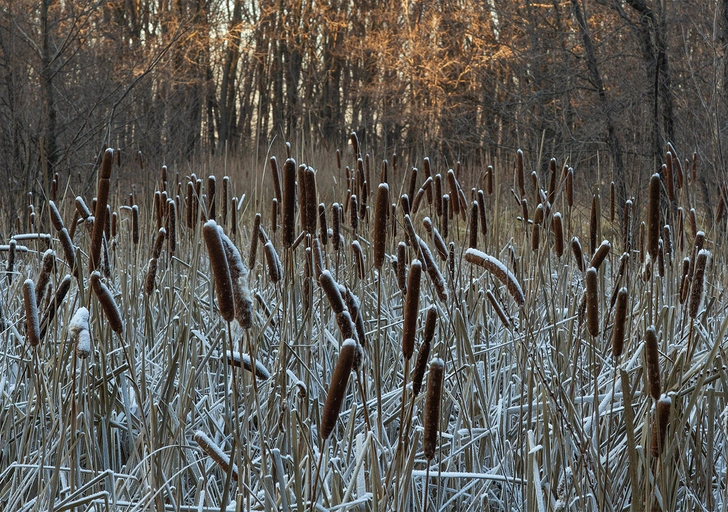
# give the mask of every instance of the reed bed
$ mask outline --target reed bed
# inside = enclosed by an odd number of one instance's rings
[[[247,181],[209,169],[162,167],[147,194],[126,187],[116,176],[123,160],[110,148],[103,154],[95,188],[84,195],[83,184],[56,175],[51,202],[30,194],[27,222],[1,221],[0,261],[0,510],[261,510],[537,510],[724,510],[728,506],[726,333],[727,329],[725,215],[708,216],[696,199],[696,167],[685,173],[672,145],[658,174],[645,173],[638,191],[620,205],[612,182],[591,183],[588,172],[518,151],[508,161],[477,168],[437,168],[430,159],[407,164],[395,156],[377,161],[352,133],[348,148],[302,163],[306,151],[287,145],[282,167],[274,155],[259,161],[260,175]],[[547,161],[543,177],[533,171]]]

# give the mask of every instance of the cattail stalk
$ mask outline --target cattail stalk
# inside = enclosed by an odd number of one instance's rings
[[[660,371],[659,361],[658,344],[655,328],[651,326],[645,330],[645,356],[647,371],[647,375],[650,394],[655,401],[659,400],[661,392]]]

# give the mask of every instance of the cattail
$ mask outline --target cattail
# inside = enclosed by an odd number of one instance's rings
[[[62,248],[64,253],[64,258],[70,269],[71,269],[74,276],[77,276],[79,270],[76,268],[75,253],[75,249],[72,242],[69,234],[66,228],[62,228],[62,229],[58,231],[58,237]]]
[[[139,229],[140,231],[139,222],[139,210],[137,205],[132,205],[132,241],[134,246],[138,245],[139,241]]]
[[[615,358],[621,357],[623,350],[625,335],[626,319],[628,303],[628,292],[627,288],[623,287],[618,290],[617,296],[614,326],[613,330],[612,345],[612,353]]]
[[[80,307],[75,313],[71,319],[68,326],[71,341],[76,343],[75,351],[78,358],[85,359],[90,355],[91,349],[91,341],[89,329],[89,313],[88,309],[84,307]]]
[[[506,328],[510,328],[510,322],[506,313],[491,291],[487,289],[486,295],[493,308],[503,324]]]
[[[615,183],[612,181],[610,184],[610,222],[615,222],[616,206],[616,196]]]
[[[155,288],[155,284],[157,269],[157,258],[152,257],[150,260],[148,265],[144,283],[144,291],[145,295],[150,296],[153,292]]]
[[[50,323],[54,318],[58,307],[62,303],[70,288],[71,280],[72,280],[70,275],[65,275],[58,287],[55,294],[54,298],[50,300],[44,312],[40,325],[40,339],[42,340],[45,336],[48,327]]]
[[[106,240],[110,240],[111,238],[111,212],[110,207],[107,203],[106,210],[104,233]]]
[[[437,446],[440,417],[440,407],[442,396],[442,389],[445,365],[442,359],[438,358],[430,362],[430,367],[427,385],[427,393],[425,405],[424,430],[423,443],[424,456],[429,463],[434,457]]]
[[[569,207],[573,207],[574,201],[574,173],[573,168],[569,168],[566,177],[566,182],[565,187],[567,204]]]
[[[413,374],[412,383],[413,396],[417,397],[421,389],[422,384],[428,361],[431,348],[431,342],[434,336],[438,314],[434,305],[427,310],[423,340],[420,346]]]
[[[663,228],[664,252],[668,259],[668,263],[670,261],[670,257],[673,252],[673,246],[671,229],[670,225],[665,225]]]
[[[406,299],[403,315],[404,319],[402,339],[402,352],[406,360],[410,359],[414,351],[414,342],[416,331],[419,308],[420,288],[422,269],[422,263],[418,260],[414,260],[410,265]]]
[[[436,249],[439,256],[442,261],[446,261],[448,253],[447,247],[437,228],[435,228],[428,216],[423,219],[423,224],[425,228],[431,236]]]
[[[673,162],[672,155],[669,151],[666,154],[666,163],[662,165],[662,170],[664,175],[666,188],[669,200],[674,202],[675,198],[674,182],[673,173]]]
[[[687,299],[689,288],[690,290],[690,279],[689,275],[691,264],[691,258],[685,257],[683,261],[682,268],[680,292],[680,303],[684,304]]]
[[[75,199],[76,210],[79,214],[81,218],[86,219],[92,215],[86,204],[83,199],[79,195]]]
[[[166,235],[166,231],[164,227],[159,228],[153,247],[152,258],[157,259],[160,257]]]
[[[355,132],[352,132],[349,137],[355,157],[358,157],[360,154],[359,147],[359,143],[357,135]]]
[[[525,303],[525,296],[520,285],[515,277],[507,268],[504,264],[497,259],[483,252],[473,249],[466,249],[465,256],[466,261],[480,266],[487,270],[497,278],[502,284],[506,286],[509,292],[517,304],[522,307]]]
[[[656,404],[656,414],[652,432],[651,449],[652,456],[657,458],[660,457],[664,449],[666,439],[667,429],[669,423],[672,403],[671,398],[663,394]]]
[[[320,433],[322,440],[328,439],[332,432],[336,424],[343,401],[345,397],[349,378],[353,365],[357,350],[356,340],[348,339],[343,342],[341,347],[339,356],[330,384],[321,418]]]
[[[161,196],[162,198],[160,191],[156,191],[154,195],[154,201],[153,199],[154,208],[156,223],[156,229],[159,229],[162,225],[163,213],[162,215]]]
[[[526,198],[522,198],[521,200],[522,218],[524,225],[524,226],[528,224],[529,220],[529,215],[528,202]]]
[[[586,306],[587,326],[590,334],[595,337],[599,335],[599,301],[597,275],[597,270],[591,266],[586,272],[585,278],[586,286]]]
[[[471,205],[469,223],[469,247],[473,248],[477,248],[478,234],[478,218],[479,214],[478,211],[479,207],[477,201],[473,201]]]
[[[704,243],[705,239],[705,235],[703,231],[699,231],[694,238],[694,243],[692,255],[691,259],[691,263],[688,275],[688,279],[692,284],[698,254],[703,248]]]
[[[231,201],[231,233],[234,237],[237,233],[237,215],[238,199],[234,196]],[[242,198],[241,201],[242,203]]]
[[[419,188],[419,189],[414,197],[414,199],[412,205],[412,215],[416,214],[419,209],[421,202],[425,195],[425,191],[424,188]]]
[[[450,205],[450,197],[447,193],[442,196],[442,209],[443,213],[441,217],[441,225],[442,235],[444,239],[448,239],[448,224]]]
[[[297,170],[297,203],[300,209],[299,219],[300,221],[300,227],[301,231],[307,231],[308,221],[308,203],[306,197],[306,170],[307,166],[304,164],[299,164]]]
[[[237,467],[234,463],[230,468],[230,457],[225,453],[202,431],[195,431],[194,438],[197,443],[202,449],[221,469],[226,475],[229,471],[233,480],[237,481],[239,477]]]
[[[186,225],[188,229],[193,229],[194,225],[193,214],[194,209],[193,206],[195,200],[194,197],[194,187],[192,182],[187,182],[187,191],[186,214]]]
[[[340,234],[341,212],[341,206],[337,203],[332,204],[332,242],[334,250],[338,251],[340,246],[341,232]]]
[[[651,176],[649,187],[648,220],[648,251],[653,261],[657,260],[660,231],[660,193],[661,183],[659,174],[656,173]],[[675,199],[671,195],[670,200]]]
[[[539,182],[537,172],[533,170],[530,176],[531,178],[531,183],[534,193],[535,200],[537,203],[540,199],[542,203],[545,202],[545,198],[541,198],[542,191],[539,186]]]
[[[118,233],[118,216],[117,212],[113,212],[111,216],[111,227],[110,232],[111,230],[111,238],[116,238]]]
[[[36,300],[36,304],[41,304],[44,297],[46,289],[50,281],[50,275],[54,268],[56,259],[55,252],[49,249],[43,254],[40,272],[35,284]]]
[[[399,289],[401,290],[403,294],[406,294],[407,288],[407,271],[405,263],[406,253],[406,243],[399,241],[397,248],[397,280]]]
[[[225,253],[229,269],[235,308],[235,318],[242,327],[248,329],[252,324],[252,301],[249,286],[249,269],[244,264],[240,252],[230,239],[224,232],[221,226],[218,226],[218,231]]]
[[[365,279],[365,266],[363,252],[360,244],[358,240],[354,240],[351,244],[352,249],[359,279]]]
[[[216,186],[216,178],[214,175],[210,175],[208,178],[207,196],[209,204],[209,219],[216,220],[216,205],[217,201]]]
[[[386,159],[382,161],[380,173],[380,183],[388,183],[388,162]]]
[[[257,212],[254,219],[253,231],[252,229],[250,240],[250,246],[248,262],[248,268],[252,270],[255,267],[257,256],[258,239],[261,226],[261,215]]]
[[[442,178],[439,173],[434,176],[433,184],[434,186],[433,198],[436,212],[438,216],[442,216],[443,212],[442,197],[443,197],[442,190]]]
[[[302,208],[305,213],[304,218],[306,223],[305,230],[315,236],[317,220],[317,213],[318,203],[317,199],[316,176],[314,169],[310,167],[306,167],[304,172],[305,186],[304,188],[305,192],[304,198],[305,202],[302,204]]]
[[[273,283],[277,283],[282,278],[282,267],[277,253],[271,241],[270,240],[265,243],[264,248],[269,277],[269,278]]]
[[[380,183],[378,187],[376,200],[373,238],[374,252],[374,267],[380,272],[385,256],[387,211],[389,207],[389,186],[385,183]]]
[[[358,204],[357,197],[354,193],[350,196],[349,203],[350,225],[354,233],[358,228]]]
[[[450,190],[450,200],[452,201],[453,215],[460,215],[460,202],[458,198],[458,186],[456,178],[454,171],[450,169],[447,174],[447,178]]]
[[[662,279],[665,275],[665,266],[664,247],[664,243],[661,237],[659,241],[658,260],[658,274]]]
[[[540,225],[543,221],[544,217],[543,205],[539,204],[535,210],[532,230],[531,245],[532,251],[534,252],[538,251],[540,244]]]
[[[365,329],[362,312],[361,311],[361,305],[359,300],[347,287],[342,293],[340,285],[340,292],[343,296],[348,310],[352,318],[353,318],[358,340],[362,346],[366,346]]]
[[[516,174],[517,178],[517,182],[519,189],[521,198],[525,197],[525,179],[524,170],[523,153],[521,149],[518,149],[517,153]]]
[[[338,314],[345,310],[345,305],[338,285],[331,274],[328,270],[324,270],[319,277],[318,280],[321,287],[328,299],[332,309],[335,314]]]
[[[598,194],[594,194],[592,200],[592,204],[590,218],[590,229],[589,244],[590,254],[594,254],[596,250],[597,246],[598,227],[599,213],[599,198]]]
[[[696,212],[694,208],[691,208],[689,212],[689,218],[691,230],[691,232],[694,238],[697,237],[698,232],[697,227],[697,221]]]
[[[77,226],[80,221],[80,216],[79,212],[75,209],[73,219],[69,228],[69,237],[73,240]]]
[[[224,175],[223,179],[222,198],[222,219],[223,225],[227,225],[228,211],[229,184],[229,177]]]
[[[49,201],[48,205],[49,209],[50,219],[52,224],[57,231],[60,231],[64,226],[62,219],[58,210],[54,202],[55,201]]]
[[[318,206],[319,235],[319,239],[322,245],[326,246],[328,241],[328,228],[326,214],[326,208],[324,203],[320,203]]]
[[[101,282],[101,275],[96,271],[91,274],[90,283],[93,290],[109,323],[112,330],[120,335],[123,333],[123,325],[120,311],[111,293],[104,283]]]
[[[399,203],[404,215],[409,215],[411,212],[409,196],[407,194],[403,194],[400,198],[400,199]]]
[[[235,351],[226,350],[225,352],[228,363],[232,366],[242,368],[251,373],[261,380],[266,380],[270,379],[271,375],[267,368],[263,364],[260,360],[256,359],[255,362],[254,368],[249,354],[242,353]]]
[[[102,238],[104,231],[106,214],[111,172],[113,165],[113,149],[108,148],[104,153],[102,164],[99,177],[97,193],[97,201],[95,211],[95,223],[91,241],[91,249],[89,255],[89,267],[91,271],[95,270],[101,263],[101,248]]]
[[[273,179],[275,198],[278,202],[280,204],[282,200],[281,185],[279,171],[276,157],[272,156],[269,161],[270,163],[271,172]]]
[[[167,204],[167,219],[168,229],[167,233],[168,241],[168,249],[170,256],[174,255],[176,248],[176,202],[172,199],[168,199]]]
[[[590,266],[598,270],[605,259],[608,255],[611,249],[611,245],[609,241],[604,240],[600,245],[594,254],[591,261]]]
[[[335,315],[337,325],[341,333],[343,339],[354,338],[354,324],[350,314],[347,310],[345,310]]]
[[[486,215],[484,194],[482,190],[477,190],[477,197],[479,217],[480,230],[483,236],[486,237],[488,232],[487,219]]]
[[[205,223],[203,227],[203,235],[206,245],[215,281],[218,302],[221,314],[224,320],[229,323],[234,319],[235,311],[232,283],[230,272],[224,247],[215,220],[210,220]]]
[[[285,161],[283,170],[282,213],[283,243],[284,248],[290,248],[295,238],[296,182],[296,162],[290,158]]]
[[[311,243],[312,256],[314,265],[314,276],[317,280],[321,274],[326,268],[324,264],[324,254],[319,240],[313,239]]]
[[[695,269],[692,281],[692,287],[690,295],[689,312],[691,318],[694,319],[697,317],[702,299],[704,284],[705,271],[709,252],[703,249],[698,252]]]
[[[23,291],[26,319],[26,334],[28,343],[32,346],[37,346],[40,341],[40,330],[36,298],[35,285],[31,279],[27,279],[23,285]]]
[[[690,180],[694,183],[697,179],[697,154],[695,151],[693,154],[692,161],[691,176],[692,180]]]
[[[554,234],[554,250],[558,258],[562,257],[564,250],[564,240],[562,218],[561,214],[557,212],[554,214],[552,222],[552,227]]]
[[[658,344],[656,333],[654,327],[650,326],[645,331],[645,356],[647,371],[647,375],[650,393],[654,400],[659,400],[661,389]]]

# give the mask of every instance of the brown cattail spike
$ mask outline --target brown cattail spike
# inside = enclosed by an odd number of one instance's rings
[[[525,296],[519,283],[516,278],[504,264],[497,259],[483,252],[473,249],[466,249],[465,256],[466,261],[480,266],[487,270],[497,278],[502,284],[506,286],[509,292],[517,304],[522,307],[525,303]]]
[[[283,174],[283,191],[282,216],[283,244],[284,248],[290,248],[295,238],[295,219],[296,197],[296,162],[292,159],[287,159],[284,165]]]
[[[423,440],[423,447],[425,459],[429,462],[433,459],[437,448],[440,418],[440,410],[445,367],[443,360],[438,358],[430,362],[429,374],[427,384],[427,393],[425,405],[424,431]]]
[[[609,241],[604,240],[600,245],[594,254],[591,261],[590,266],[591,266],[598,270],[608,255],[611,249],[611,245]]]
[[[322,440],[328,439],[332,432],[336,424],[342,404],[346,394],[346,390],[356,354],[357,348],[356,340],[348,339],[342,344],[339,356],[329,387],[321,419],[320,433]]]
[[[651,176],[649,187],[648,220],[648,251],[653,261],[657,260],[659,246],[660,230],[660,200],[661,182],[659,174],[656,173]]]
[[[203,235],[206,245],[215,281],[217,298],[222,317],[227,322],[233,322],[235,312],[231,278],[223,243],[218,232],[217,225],[213,219],[205,223],[203,227]]]
[[[669,424],[672,403],[671,398],[663,394],[657,402],[656,407],[656,412],[654,424],[652,432],[651,453],[653,457],[660,457],[664,449],[666,441],[668,424]]]
[[[524,158],[522,150],[518,149],[517,153],[516,174],[517,178],[517,182],[521,198],[525,197],[525,186],[524,163]]]
[[[96,271],[91,274],[90,280],[91,286],[111,327],[113,331],[120,335],[123,333],[123,325],[119,308],[111,293],[104,283],[101,282],[101,275]]]
[[[703,293],[707,260],[709,255],[708,251],[703,249],[698,252],[695,269],[692,281],[692,287],[690,295],[689,312],[691,318],[694,319],[698,316]]]
[[[585,278],[586,286],[586,304],[587,326],[590,334],[595,337],[599,335],[599,303],[598,284],[597,271],[594,267],[590,267],[586,272]]]
[[[438,315],[436,307],[433,305],[428,309],[426,319],[425,329],[422,343],[420,346],[413,374],[412,383],[413,396],[415,397],[419,394],[427,367],[427,363],[431,348],[431,342],[433,338]]]
[[[385,258],[386,238],[386,230],[387,215],[389,207],[389,188],[386,183],[382,183],[378,186],[376,202],[374,225],[374,267],[380,271]]]
[[[402,352],[406,360],[410,359],[414,351],[414,343],[417,325],[417,321],[419,310],[419,300],[422,269],[422,263],[418,260],[414,260],[410,265],[406,299],[404,311],[404,320],[402,340]]]
[[[622,286],[617,295],[614,326],[613,330],[612,345],[612,353],[615,358],[620,357],[623,351],[625,336],[626,320],[628,304],[628,290]]]
[[[655,328],[651,326],[645,330],[645,356],[647,371],[647,375],[650,394],[654,400],[659,400],[661,392],[660,371],[659,361],[658,344]]]
[[[564,240],[563,229],[562,216],[558,212],[554,214],[552,222],[552,227],[554,234],[554,251],[559,259],[563,255],[564,249]]]
[[[31,279],[27,279],[23,285],[23,292],[26,320],[26,338],[29,345],[36,346],[40,343],[40,331],[37,304],[36,299],[35,284]]]
[[[91,248],[89,256],[89,267],[91,271],[95,270],[101,263],[101,247],[106,221],[108,195],[110,187],[110,178],[114,160],[113,149],[109,148],[104,152],[102,164],[99,176],[95,214],[95,221],[91,241]]]

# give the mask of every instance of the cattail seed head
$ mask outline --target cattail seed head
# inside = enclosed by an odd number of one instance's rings
[[[442,359],[437,358],[430,363],[425,407],[423,446],[425,459],[429,462],[433,459],[436,451],[438,438],[440,418],[440,408],[442,396],[442,389],[444,377],[445,366]]]
[[[113,149],[109,148],[104,153],[102,164],[99,176],[97,192],[97,201],[95,211],[95,223],[91,240],[91,247],[89,255],[89,266],[90,270],[95,270],[101,263],[101,247],[106,221],[108,195],[110,187],[110,178],[113,165]]]
[[[290,158],[285,161],[283,172],[282,224],[283,232],[283,244],[284,248],[290,248],[295,238],[296,183],[296,162]]]
[[[36,346],[40,343],[40,330],[37,305],[36,299],[35,284],[31,279],[27,279],[23,285],[23,292],[26,320],[26,338],[29,345]]]
[[[695,319],[698,315],[703,294],[705,273],[706,266],[709,253],[708,251],[703,249],[698,252],[695,269],[692,281],[692,287],[690,295],[689,312],[691,318]]]
[[[590,334],[595,337],[599,335],[599,299],[598,290],[597,271],[594,267],[590,267],[586,272],[585,276],[586,290],[586,306],[587,326]]]
[[[91,286],[113,331],[120,335],[123,333],[123,325],[119,308],[111,293],[101,279],[100,273],[96,271],[91,274],[90,279]]]
[[[521,198],[525,197],[525,186],[524,163],[524,158],[522,150],[518,149],[517,153],[516,168],[516,172],[517,182],[519,189]]]
[[[144,283],[144,291],[145,295],[150,296],[153,292],[155,288],[155,283],[158,263],[156,258],[151,258],[148,265]]]
[[[558,258],[562,257],[564,250],[564,240],[563,229],[562,216],[558,212],[554,214],[552,222],[552,227],[554,234],[554,250]]]
[[[332,432],[336,424],[342,404],[344,400],[349,378],[353,365],[357,349],[357,342],[352,339],[348,339],[342,344],[339,356],[329,387],[321,419],[320,434],[322,440],[328,439]]]
[[[502,284],[506,286],[509,292],[517,304],[521,307],[525,305],[525,296],[519,283],[516,278],[504,264],[497,259],[483,252],[473,249],[466,249],[465,256],[466,261],[480,266],[487,270],[497,278]]]
[[[349,209],[350,225],[353,231],[356,231],[358,228],[358,202],[356,194],[352,194],[349,199]]]
[[[477,201],[473,201],[471,205],[469,223],[469,248],[477,248],[478,234],[478,227],[479,207]]]
[[[260,213],[256,213],[254,220],[253,231],[252,229],[250,240],[250,245],[248,261],[248,269],[254,269],[256,263],[257,255],[257,251],[259,234],[261,227],[261,217]]]
[[[314,236],[316,231],[318,202],[317,197],[316,174],[313,168],[307,166],[304,173],[305,185],[305,202],[302,207],[305,212],[306,230]]]
[[[628,304],[628,290],[624,287],[622,287],[617,294],[615,314],[612,342],[612,353],[615,358],[620,357],[623,351],[625,337],[626,319]]]
[[[172,199],[168,199],[167,204],[167,220],[168,230],[167,234],[168,246],[168,250],[171,256],[175,254],[176,248],[176,202]]]
[[[358,240],[354,240],[351,244],[352,249],[359,279],[363,280],[366,274],[364,257],[361,245]]]
[[[624,207],[623,224],[623,252],[630,253],[632,245],[632,209],[633,203],[631,200],[627,200]]]
[[[405,294],[407,293],[407,269],[405,261],[406,261],[406,243],[399,241],[397,248],[397,272],[396,270],[398,286],[402,293]]]
[[[269,278],[274,283],[279,282],[282,277],[282,267],[277,253],[271,241],[270,240],[266,242],[264,247]]]
[[[413,166],[410,175],[409,185],[408,192],[408,197],[414,199],[417,188],[417,181],[418,169]],[[414,201],[412,204],[414,209]]]
[[[647,370],[647,375],[650,393],[654,400],[659,400],[661,392],[659,357],[657,336],[654,327],[650,326],[645,331],[645,358]]]
[[[318,206],[319,233],[319,239],[322,245],[326,246],[328,242],[328,226],[326,214],[326,208],[324,203],[320,203]]]
[[[670,418],[671,408],[672,403],[671,398],[663,394],[656,404],[656,412],[654,424],[652,431],[651,450],[652,457],[660,457],[665,448],[667,430]]]
[[[414,260],[410,265],[406,299],[403,316],[404,320],[402,340],[402,352],[406,360],[410,359],[414,351],[414,345],[419,309],[420,288],[422,269],[422,263],[418,260]]]
[[[229,237],[224,232],[221,226],[218,226],[219,235],[222,242],[229,269],[235,308],[235,317],[240,326],[246,329],[252,325],[252,301],[249,286],[249,271],[243,262],[240,252]]]
[[[341,232],[340,234],[341,206],[337,203],[333,203],[332,208],[332,242],[334,250],[338,251],[340,246]]]
[[[566,186],[565,184],[567,204],[569,207],[573,207],[574,201],[574,173],[573,168],[569,168],[568,173],[566,177]]]
[[[433,199],[436,211],[438,216],[442,216],[443,212],[442,197],[443,196],[442,189],[442,178],[439,173],[434,176],[433,184],[434,188],[433,195]]]
[[[62,219],[58,210],[53,200],[48,202],[50,218],[52,224],[57,231],[60,231],[64,227]]]
[[[609,241],[604,240],[600,245],[594,254],[591,261],[590,266],[598,270],[608,255],[611,249],[611,245]]]
[[[649,192],[648,215],[648,251],[653,261],[657,260],[660,231],[660,200],[661,182],[659,174],[655,173],[650,179]],[[669,200],[673,200],[672,196]]]
[[[460,215],[460,202],[458,198],[458,186],[456,177],[454,171],[450,169],[447,174],[447,178],[449,186],[450,192],[450,197],[454,215]]]
[[[43,253],[40,272],[35,284],[36,300],[36,304],[41,304],[50,281],[50,277],[55,265],[55,252],[49,249]]]
[[[216,205],[217,201],[216,186],[216,177],[211,174],[208,178],[208,182],[207,195],[209,206],[209,219],[216,220]]]
[[[281,204],[282,200],[281,185],[279,171],[276,157],[272,156],[269,161],[270,161],[271,175],[272,173],[273,180],[275,197],[279,204]]]
[[[443,239],[447,239],[448,237],[450,202],[450,197],[447,193],[442,196],[442,205],[441,228]]]
[[[138,245],[139,241],[139,233],[140,229],[139,220],[139,210],[137,205],[132,205],[132,241],[134,246]]]
[[[324,270],[318,278],[320,286],[326,295],[329,302],[334,313],[338,314],[344,311],[345,305],[338,285],[331,274],[328,270]]]
[[[221,315],[226,322],[232,322],[235,314],[234,300],[230,272],[224,247],[215,220],[209,220],[203,226],[203,235],[206,245],[215,281],[217,297]]]

